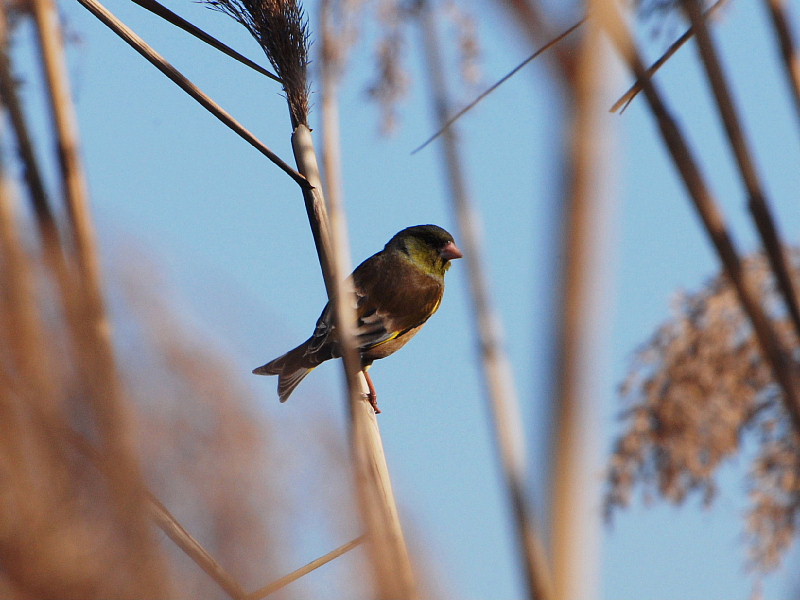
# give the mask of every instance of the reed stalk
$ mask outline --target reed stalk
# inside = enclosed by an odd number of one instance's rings
[[[682,47],[691,39],[694,34],[694,27],[689,27],[679,38],[675,40],[659,58],[647,69],[648,77],[652,78],[659,69]],[[638,95],[642,88],[641,83],[637,80],[611,107],[610,112],[624,112],[633,99]],[[713,14],[717,10],[726,4],[729,0],[718,0],[703,13],[706,18]]]
[[[366,398],[367,387],[354,337],[355,319],[352,283],[347,277],[350,269],[344,214],[339,204],[334,205],[333,223],[329,219],[316,154],[308,122],[307,40],[308,34],[302,7],[294,1],[215,0],[211,5],[231,16],[245,27],[262,47],[283,84],[293,128],[292,146],[298,170],[311,185],[301,189],[329,300],[334,310],[334,321],[344,368],[350,418],[350,436],[360,514],[366,527],[370,562],[377,597],[397,600],[417,598],[416,586],[395,500],[375,413]]]
[[[79,306],[78,294],[81,287],[77,286],[62,250],[59,230],[49,203],[23,110],[17,94],[7,53],[7,27],[5,11],[0,11],[0,45],[4,50],[0,56],[0,94],[9,112],[27,185],[47,263],[58,284],[58,293],[76,354],[86,359],[91,341],[77,342],[86,336],[85,315]],[[37,303],[29,298],[7,313],[17,315],[13,322],[19,327],[25,327],[9,338],[21,344],[27,341],[35,346],[26,350],[19,348],[13,353],[22,357],[29,356],[32,368],[26,370],[26,379],[37,391],[37,407],[29,407],[53,438],[66,441],[103,470],[110,480],[116,480],[115,469],[108,466],[114,462],[104,458],[83,437],[65,429],[61,421],[63,415],[54,415],[56,394],[53,388],[61,370],[47,364],[52,353],[46,351],[40,342],[41,336],[35,326],[40,322],[32,313]],[[202,547],[183,528],[150,492],[144,492],[157,524],[225,589],[227,584],[232,581]],[[235,598],[245,595],[234,583],[227,586],[227,591]],[[13,279],[13,274],[27,272],[21,267],[6,271]],[[24,289],[19,279],[17,284],[11,283],[9,290]],[[15,249],[20,244],[12,244],[10,248]],[[15,253],[7,253],[10,258]]]
[[[598,596],[600,542],[598,500],[601,495],[597,475],[601,468],[598,461],[602,415],[596,394],[604,383],[598,374],[605,371],[603,362],[607,317],[608,284],[607,271],[609,260],[611,235],[608,225],[614,212],[609,173],[613,173],[613,147],[610,128],[604,126],[603,92],[608,75],[607,56],[595,16],[602,8],[603,1],[589,1],[587,5],[588,19],[581,39],[576,45],[575,71],[570,83],[572,101],[569,115],[567,176],[561,254],[563,263],[560,281],[557,348],[553,377],[555,384],[554,403],[555,417],[554,458],[551,499],[553,575],[556,598],[564,600],[579,600]]]
[[[277,76],[196,26],[178,15],[160,3],[155,0],[132,0],[134,3],[160,17],[171,24],[183,30],[216,49],[261,74],[280,83],[280,79]]]
[[[532,54],[476,97],[461,109],[446,118],[437,131],[411,152],[414,154],[420,151],[436,139],[449,127],[483,100],[495,91],[498,87],[517,74],[521,69],[556,45],[583,25],[586,19],[584,17],[550,40],[540,47]]]
[[[775,275],[778,288],[799,339],[800,337],[800,305],[785,257],[783,245],[759,175],[725,74],[713,38],[699,4],[696,0],[682,0],[682,5],[692,24],[697,42],[697,47],[717,105],[718,112],[728,138],[729,144],[737,163],[739,175],[748,197],[748,208],[761,238],[770,265]]]
[[[784,70],[798,121],[800,121],[800,55],[798,55],[797,46],[788,15],[785,0],[763,0],[768,10],[783,63]]]
[[[798,379],[785,348],[759,302],[757,292],[745,273],[739,253],[729,233],[722,213],[679,126],[669,111],[655,82],[647,78],[646,69],[640,57],[633,38],[614,4],[607,2],[607,9],[601,12],[602,26],[635,76],[642,81],[644,93],[670,155],[707,234],[721,261],[725,272],[736,290],[737,296],[750,322],[764,357],[771,368],[782,393],[781,398],[796,431],[800,432],[800,395],[798,391]]]
[[[26,120],[22,103],[17,92],[17,87],[9,57],[10,44],[6,10],[0,10],[0,97],[4,106],[8,112],[11,125],[15,137],[17,152],[23,168],[24,177],[33,211],[44,241],[55,236],[56,245],[59,245],[58,232],[34,148],[32,139]]]
[[[429,79],[429,86],[435,121],[442,138],[442,158],[452,211],[458,223],[458,238],[464,249],[474,320],[477,326],[475,333],[486,399],[493,425],[494,441],[515,528],[518,550],[528,598],[532,600],[550,600],[554,598],[551,574],[538,526],[525,474],[525,446],[520,407],[513,372],[505,347],[500,319],[493,307],[487,273],[483,260],[484,253],[480,230],[481,219],[469,193],[456,129],[448,118],[452,112],[435,17],[429,2],[417,0],[417,8]]]
[[[33,0],[32,5],[43,71],[47,86],[49,103],[59,162],[63,199],[69,218],[72,252],[78,275],[77,295],[73,323],[82,325],[81,330],[73,329],[72,340],[77,351],[81,385],[85,386],[85,398],[96,420],[102,449],[107,458],[115,467],[109,476],[109,487],[116,499],[115,505],[120,522],[124,524],[136,553],[135,560],[141,567],[142,589],[157,596],[164,591],[165,576],[147,523],[143,500],[144,494],[142,478],[127,425],[130,421],[124,401],[111,338],[111,327],[105,311],[97,248],[90,210],[86,183],[80,156],[78,128],[70,91],[62,42],[63,38],[53,0]]]
[[[172,65],[162,56],[131,29],[121,21],[103,5],[95,0],[77,0],[81,4],[169,79],[224,124],[277,166],[302,187],[308,187],[308,183],[303,176],[282,159],[240,123]]]
[[[357,547],[365,541],[364,536],[360,536],[324,555],[314,560],[300,568],[273,582],[247,595],[245,600],[260,600],[282,589],[297,580],[352,550]]]

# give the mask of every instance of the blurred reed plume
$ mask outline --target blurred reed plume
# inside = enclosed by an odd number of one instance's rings
[[[171,508],[189,530],[244,588],[255,589],[291,569],[291,508],[296,502],[283,465],[270,450],[273,431],[256,413],[257,397],[241,382],[241,369],[212,349],[210,343],[181,326],[180,312],[163,297],[163,287],[153,280],[154,268],[137,255],[134,259],[143,266],[132,274],[127,270],[123,287],[113,286],[116,337],[126,404],[126,427],[136,461],[145,476],[135,482],[143,492],[126,503],[110,489],[115,468],[88,440],[108,435],[91,416],[75,359],[68,347],[69,332],[56,309],[59,300],[46,268],[32,248],[25,215],[9,220],[9,196],[4,195],[0,207],[0,334],[9,341],[0,352],[0,468],[3,474],[0,538],[0,596],[4,598],[43,597],[72,598],[230,598],[168,540],[158,536],[149,518],[136,538],[132,534],[133,517],[151,514],[151,497]],[[307,446],[309,465],[315,462],[322,480],[347,478],[343,451],[328,444],[317,451]],[[309,513],[316,510],[303,493],[296,505]],[[340,519],[352,521],[352,513],[340,508]],[[358,583],[342,584],[358,594]],[[335,539],[347,533],[334,529]]]
[[[606,506],[608,516],[630,503],[637,488],[645,498],[659,497],[678,505],[694,494],[699,494],[707,504],[712,504],[716,492],[715,475],[726,460],[740,453],[749,440],[757,449],[747,478],[750,504],[746,519],[752,566],[765,571],[776,567],[793,539],[800,514],[800,437],[789,420],[774,373],[763,357],[751,326],[727,277],[719,274],[696,292],[682,294],[676,298],[673,314],[638,351],[620,391],[628,407],[623,414],[626,429],[617,441],[610,465]],[[761,254],[748,257],[743,266],[760,293],[760,303],[768,309],[776,330],[788,347],[799,347],[791,317],[781,303],[780,291],[766,257]],[[800,250],[794,249],[789,256],[795,286],[800,282]]]

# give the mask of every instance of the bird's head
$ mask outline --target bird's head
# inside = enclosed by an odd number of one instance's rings
[[[464,255],[457,246],[452,235],[442,228],[435,225],[419,225],[407,228],[397,233],[386,245],[387,250],[398,250],[404,253],[418,266],[431,274],[443,276],[449,267],[451,260],[460,258]]]

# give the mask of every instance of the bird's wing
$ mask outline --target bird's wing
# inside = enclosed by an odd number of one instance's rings
[[[357,301],[357,326],[356,333],[359,349],[363,352],[394,339],[423,324],[438,308],[443,292],[443,284],[415,267],[405,259],[382,252],[368,259],[357,268],[353,275]]]
[[[322,312],[316,323],[315,329],[307,344],[306,355],[311,355],[317,353],[330,342],[332,345],[334,338],[330,335],[334,328],[332,311],[330,303],[327,302]]]
[[[380,251],[360,264],[351,276],[355,291],[356,329],[355,333],[359,351],[363,352],[394,339],[423,324],[438,309],[443,293],[443,283],[415,267],[406,260]],[[306,355],[330,352],[332,357],[340,356],[338,346],[332,333],[334,329],[331,305],[327,303],[316,324],[315,330],[308,343]]]

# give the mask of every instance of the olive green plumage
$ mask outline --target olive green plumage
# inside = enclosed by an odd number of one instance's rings
[[[381,251],[362,262],[352,274],[357,303],[356,308],[357,321],[356,338],[363,368],[367,369],[373,361],[390,355],[406,344],[438,309],[444,292],[444,277],[451,260],[462,256],[451,235],[440,227],[433,225],[419,225],[397,232]],[[333,317],[330,306],[326,305],[319,318],[312,336],[296,348],[253,371],[260,375],[279,375],[278,391],[281,402],[285,402],[296,387],[309,372],[324,361],[341,356],[333,329]]]

